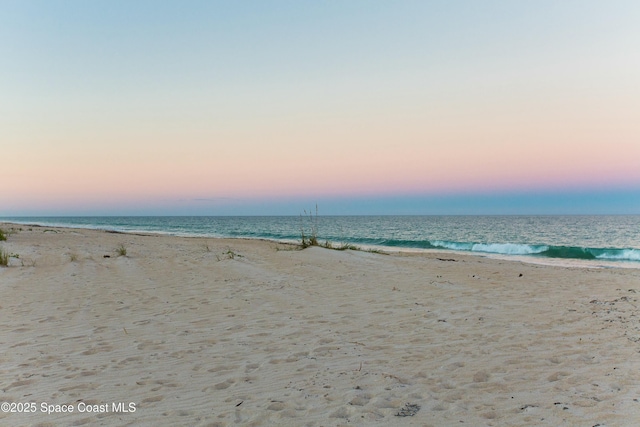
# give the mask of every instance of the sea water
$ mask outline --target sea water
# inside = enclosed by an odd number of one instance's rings
[[[174,235],[265,239],[286,242],[299,242],[303,232],[307,236],[316,233],[320,244],[328,241],[335,245],[350,244],[368,248],[411,251],[438,250],[462,252],[532,260],[580,260],[586,265],[630,266],[640,268],[640,215],[600,216],[317,216],[313,214],[300,216],[192,217],[114,217],[7,217],[0,220],[26,224],[88,228],[127,232],[148,232]]]

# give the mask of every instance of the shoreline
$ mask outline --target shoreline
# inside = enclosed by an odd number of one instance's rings
[[[431,249],[373,245],[354,245],[357,249],[367,252],[374,252],[378,251],[388,254],[399,253],[422,254],[438,254],[476,257],[506,261],[526,263],[536,265],[564,267],[572,268],[635,269],[640,270],[640,262],[630,261],[614,261],[602,259],[588,260],[569,258],[538,257],[534,255],[517,255],[444,249]],[[95,230],[109,233],[145,236],[165,236],[181,238],[191,238],[233,240],[262,241],[278,244],[299,246],[300,242],[296,240],[281,240],[257,237],[233,237],[198,235],[194,234],[143,230],[137,231],[109,229],[102,227],[58,225],[53,225],[33,223],[20,223],[0,221],[0,226],[53,228],[77,230]]]
[[[406,253],[379,254],[362,251],[334,251],[316,247],[299,250],[268,241],[144,235],[64,228],[51,232],[36,227],[10,234],[2,247],[21,256],[7,268],[0,268],[2,364],[1,400],[9,403],[32,402],[38,405],[34,413],[0,413],[0,423],[16,425],[168,425],[233,426],[452,425],[627,425],[640,423],[640,321],[638,316],[640,272],[632,269],[581,269],[538,265],[473,256]],[[41,404],[74,407],[73,413],[40,411]],[[80,411],[80,401],[97,411]],[[136,412],[123,412],[131,402]],[[117,255],[120,244],[127,255]]]

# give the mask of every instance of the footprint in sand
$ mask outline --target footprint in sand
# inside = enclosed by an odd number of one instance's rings
[[[146,398],[142,400],[142,403],[152,403],[162,401],[164,398],[164,396],[160,395],[156,395],[158,396],[154,396]]]
[[[225,381],[217,384],[213,387],[217,390],[221,390],[229,388],[229,387],[235,383],[235,381],[231,379],[228,379]]]
[[[249,373],[254,371],[258,369],[260,366],[260,364],[256,363],[249,363],[251,364],[247,364],[245,368],[245,373]]]

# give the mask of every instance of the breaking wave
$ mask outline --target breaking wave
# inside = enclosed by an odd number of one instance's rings
[[[412,241],[388,240],[381,243],[386,246],[417,247],[431,249],[439,249],[509,255],[527,255],[540,257],[573,259],[592,260],[630,261],[640,262],[640,249],[626,248],[594,248],[570,246],[536,245],[512,243],[491,243],[461,242],[437,240],[431,241]]]

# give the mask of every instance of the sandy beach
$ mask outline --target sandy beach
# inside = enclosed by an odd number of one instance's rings
[[[336,426],[359,425],[406,426],[640,426],[640,269],[595,269],[537,265],[455,254],[372,253],[363,251],[337,251],[314,247],[302,250],[274,242],[125,234],[93,230],[0,224],[5,231],[13,230],[0,247],[13,256],[0,271],[0,343],[0,383],[2,407],[1,426],[161,426]]]

